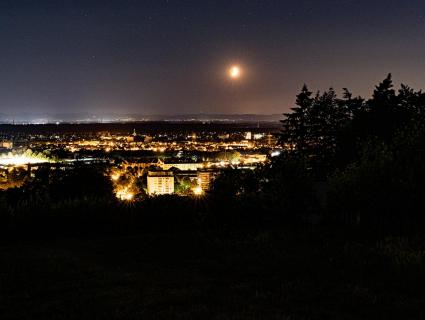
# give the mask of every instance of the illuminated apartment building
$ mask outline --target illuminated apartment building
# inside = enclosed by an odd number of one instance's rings
[[[163,171],[149,171],[147,178],[147,185],[148,195],[155,195],[174,194],[174,177],[173,172]]]

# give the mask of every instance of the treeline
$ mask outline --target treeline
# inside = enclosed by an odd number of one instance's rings
[[[110,234],[129,234],[133,233],[157,231],[161,232],[187,228],[194,229],[199,219],[194,215],[198,206],[189,198],[174,196],[168,196],[153,198],[145,198],[141,201],[122,201],[117,199],[114,193],[112,181],[107,174],[107,167],[100,165],[90,165],[80,164],[66,170],[54,170],[43,167],[34,172],[34,176],[26,181],[21,187],[0,191],[0,240],[35,238],[49,238],[57,236],[90,236]]]
[[[339,228],[349,228],[372,234],[416,234],[424,231],[425,221],[425,106],[425,94],[402,84],[399,90],[394,90],[391,75],[388,75],[375,89],[371,98],[354,97],[347,89],[343,89],[343,95],[340,99],[333,88],[313,94],[305,85],[297,96],[296,103],[289,113],[285,113],[279,140],[284,150],[280,157],[273,159],[270,165],[254,172],[239,173],[230,172],[221,176],[216,182],[213,194],[221,194],[223,201],[215,201],[221,205],[232,203],[229,196],[248,212],[253,210],[264,218],[268,216],[271,221],[279,221],[283,223],[316,224]]]
[[[297,97],[295,106],[282,122],[283,127],[280,136],[280,143],[288,150],[280,161],[297,159],[316,182],[324,182],[321,186],[324,190],[316,190],[316,194],[322,193],[323,205],[321,209],[323,218],[332,221],[352,226],[368,228],[378,231],[402,233],[416,231],[422,231],[425,220],[424,211],[425,172],[424,168],[425,152],[425,94],[402,84],[398,90],[393,89],[391,74],[376,86],[371,98],[367,100],[360,97],[354,97],[347,89],[343,89],[343,97],[339,99],[333,89],[313,95],[305,85]]]
[[[0,214],[2,234],[15,233],[20,229],[22,233],[56,231],[92,233],[152,229],[194,228],[200,230],[228,230],[241,227],[256,228],[262,227],[299,226],[305,227],[322,226],[336,230],[348,229],[373,234],[422,234],[425,224],[424,206],[425,202],[425,94],[403,84],[396,92],[390,75],[377,85],[370,99],[355,97],[345,88],[340,99],[333,89],[314,95],[305,85],[297,97],[295,106],[284,116],[279,140],[284,150],[280,156],[272,158],[270,163],[254,171],[230,169],[223,172],[215,181],[210,192],[200,197],[163,197],[149,198],[139,202],[122,202],[115,199],[110,179],[104,175],[104,168],[79,167],[67,172],[46,172],[42,170],[21,187],[0,192]]]
[[[318,92],[314,96],[305,85],[297,97],[296,106],[292,108],[290,113],[284,114],[285,118],[282,122],[283,127],[280,137],[281,144],[292,150],[292,154],[308,161],[317,175],[324,176],[336,168],[343,168],[360,157],[365,143],[372,139],[390,143],[401,130],[405,130],[412,126],[415,121],[423,121],[425,106],[425,94],[421,91],[416,91],[403,83],[398,91],[394,90],[390,73],[385,80],[376,86],[371,99],[366,100],[361,97],[354,97],[347,89],[343,89],[343,97],[339,99],[332,88],[322,94]]]

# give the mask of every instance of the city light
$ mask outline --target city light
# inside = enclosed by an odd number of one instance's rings
[[[120,177],[120,174],[114,173],[116,174],[112,174],[111,177],[111,178],[113,181],[117,181]]]
[[[130,192],[129,192],[127,188],[124,188],[124,189],[117,192],[116,195],[117,198],[123,201],[130,201],[134,199],[134,194]]]
[[[20,166],[30,164],[42,163],[46,163],[50,160],[30,156],[22,155],[14,155],[12,156],[6,156],[0,157],[0,165],[7,165]]]
[[[193,187],[193,192],[194,194],[199,196],[203,194],[204,193],[203,189],[199,186],[198,186],[194,188]]]
[[[74,164],[101,164],[107,167],[105,172],[112,183],[115,197],[123,201],[138,201],[145,197],[135,197],[140,193],[145,193],[149,196],[168,194],[200,196],[204,195],[214,177],[227,167],[238,169],[254,168],[269,159],[272,152],[277,151],[275,139],[260,139],[249,141],[243,140],[247,134],[243,132],[235,132],[231,134],[219,134],[214,131],[187,132],[183,131],[174,133],[159,133],[151,135],[148,143],[142,141],[147,140],[142,135],[138,135],[136,141],[128,138],[134,138],[133,134],[123,133],[103,133],[96,136],[87,133],[54,135],[46,140],[45,136],[30,135],[26,141],[21,142],[22,146],[15,146],[7,141],[0,145],[7,152],[0,150],[0,188],[6,189],[23,183],[24,179],[34,177],[39,165],[56,170],[70,171],[74,169]],[[131,155],[129,151],[148,151],[153,154],[153,158],[146,159],[135,153]],[[66,150],[68,154],[65,158],[57,158],[56,150]],[[18,176],[11,173],[13,168],[17,168],[21,171],[27,170],[27,174],[23,174]],[[193,181],[198,178],[197,184],[186,183],[185,180]],[[120,155],[123,161],[116,161],[116,155]],[[261,136],[268,136],[267,131],[263,131]],[[50,167],[49,163],[56,163]],[[130,154],[128,159],[125,153]],[[202,157],[198,156],[201,151]],[[198,179],[202,176],[203,180]]]

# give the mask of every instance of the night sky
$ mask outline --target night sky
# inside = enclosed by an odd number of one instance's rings
[[[356,94],[369,96],[374,85],[392,71],[396,83],[404,82],[416,88],[425,88],[425,0],[385,1],[342,0],[254,1],[126,0],[73,0],[37,1],[0,0],[0,113],[13,114],[36,113],[71,113],[75,112],[161,114],[198,113],[281,113],[288,110],[303,83],[307,83],[313,90],[322,90],[332,86],[339,90],[347,86]],[[238,64],[244,72],[238,80],[230,80],[225,71],[233,64]]]

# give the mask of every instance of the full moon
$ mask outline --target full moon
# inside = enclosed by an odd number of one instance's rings
[[[241,70],[239,66],[235,65],[234,65],[230,67],[228,72],[230,77],[230,78],[234,79],[238,79],[239,78],[241,74]]]

